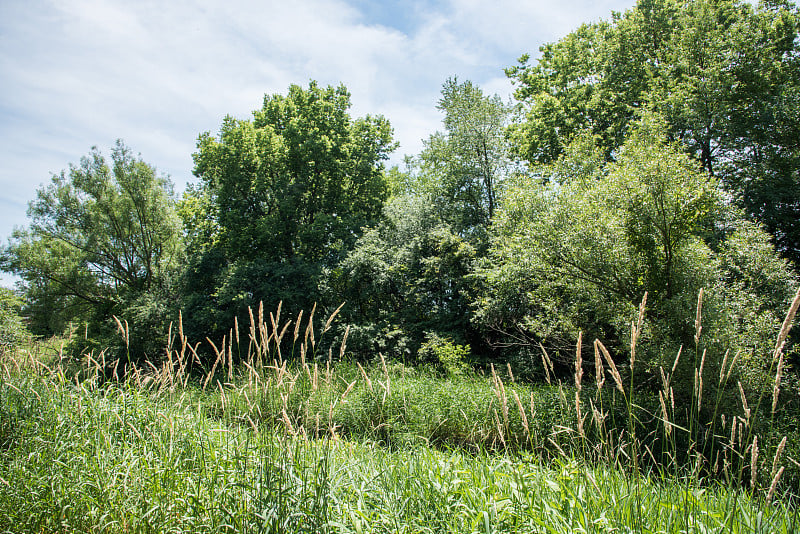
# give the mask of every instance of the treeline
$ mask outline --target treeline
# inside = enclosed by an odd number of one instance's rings
[[[800,243],[800,12],[787,2],[642,0],[634,8],[609,20],[582,26],[559,41],[542,47],[538,61],[525,56],[506,72],[516,86],[515,103],[506,103],[467,81],[447,79],[441,92],[442,127],[402,169],[384,167],[395,145],[390,124],[383,116],[352,118],[346,87],[291,86],[286,95],[268,95],[250,120],[225,118],[218,134],[201,133],[194,156],[196,182],[178,200],[168,179],[120,142],[108,158],[96,149],[40,189],[29,207],[30,227],[16,231],[2,253],[2,268],[19,276],[27,326],[37,336],[73,331],[74,352],[108,350],[107,357],[160,360],[170,332],[180,328],[191,341],[220,340],[250,323],[249,314],[283,309],[282,321],[313,310],[324,316],[342,305],[333,339],[340,344],[346,332],[348,352],[359,358],[385,357],[457,367],[451,356],[477,364],[509,362],[528,376],[545,378],[543,351],[564,370],[572,363],[577,338],[602,341],[622,365],[644,294],[647,314],[636,354],[643,385],[658,380],[658,367],[670,367],[681,349],[694,355],[678,361],[677,370],[689,384],[701,352],[708,371],[719,373],[727,350],[739,363],[731,383],[764,393],[775,364],[775,333],[796,290]],[[797,384],[789,358],[784,379]],[[116,330],[127,322],[124,342]]]

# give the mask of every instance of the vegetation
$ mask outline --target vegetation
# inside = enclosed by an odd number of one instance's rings
[[[468,238],[477,246],[485,240],[486,231],[497,208],[499,198],[502,192],[504,179],[510,170],[511,165],[504,133],[509,121],[510,109],[496,96],[485,96],[481,89],[468,81],[460,83],[455,79],[448,79],[443,86],[441,99],[437,108],[444,113],[443,124],[446,132],[438,132],[430,136],[419,158],[419,167],[417,181],[411,192],[424,192],[434,201],[443,217],[450,223],[458,234]]]
[[[780,308],[792,298],[797,279],[789,265],[770,252],[766,233],[723,202],[715,180],[695,167],[690,159],[662,141],[657,125],[646,121],[637,125],[630,140],[621,147],[615,163],[606,164],[579,142],[547,172],[545,184],[520,179],[508,190],[502,210],[495,219],[490,252],[478,274],[483,281],[478,318],[496,332],[496,341],[537,353],[540,345],[562,357],[569,354],[577,331],[609,343],[618,353],[624,350],[630,335],[630,325],[643,294],[648,293],[648,326],[641,339],[639,354],[643,376],[657,379],[659,367],[669,368],[677,350],[695,345],[693,325],[683,318],[691,317],[699,291],[703,290],[708,364],[717,370],[727,349],[743,351],[744,364],[734,380],[741,380],[749,394],[758,394],[772,358],[772,334],[781,324]]]
[[[23,303],[22,299],[11,291],[5,288],[0,288],[0,352],[13,351],[28,337],[27,329],[21,316],[21,310]]]
[[[121,315],[142,325],[141,336],[133,339],[132,349],[143,357],[156,357],[153,335],[163,331],[168,320],[167,307],[170,300],[170,280],[174,277],[182,256],[181,230],[169,179],[157,175],[155,168],[136,156],[119,140],[109,162],[96,148],[75,167],[52,177],[51,184],[39,190],[37,199],[30,203],[29,212],[32,222],[29,229],[15,231],[11,245],[3,251],[4,268],[22,277],[32,332],[41,335],[59,334],[72,323],[85,325],[93,340],[93,348],[105,348],[113,336],[112,315]]]
[[[630,129],[643,112],[656,111],[667,121],[669,138],[678,142],[707,174],[719,177],[737,204],[768,227],[781,251],[797,264],[800,236],[797,232],[798,209],[797,160],[797,114],[800,73],[797,7],[783,0],[754,4],[738,0],[677,2],[673,0],[646,0],[607,21],[584,25],[557,42],[542,46],[540,59],[532,65],[528,54],[506,72],[517,86],[516,95],[527,117],[511,130],[516,153],[531,162],[546,163],[555,162],[573,140],[589,131],[604,160],[615,161],[618,148],[626,142]]]
[[[402,168],[384,168],[395,143],[385,117],[352,118],[346,87],[291,86],[286,95],[267,95],[250,120],[224,119],[218,134],[201,133],[194,156],[196,182],[177,200],[170,182],[119,141],[109,161],[97,150],[52,178],[30,204],[31,224],[0,250],[0,268],[21,277],[18,289],[0,294],[0,530],[61,531],[595,531],[627,530],[788,532],[796,530],[800,458],[800,353],[792,326],[800,301],[798,274],[798,103],[800,11],[788,2],[641,0],[632,10],[580,28],[506,71],[517,87],[515,104],[507,104],[468,81],[446,80],[439,103],[443,125]]]
[[[798,471],[784,462],[797,452],[798,443],[760,433],[747,403],[723,420],[709,444],[702,440],[704,424],[696,418],[689,429],[673,424],[672,373],[667,374],[661,414],[654,417],[641,407],[602,344],[595,342],[596,382],[583,385],[580,337],[576,354],[574,385],[532,386],[515,382],[510,366],[505,374],[492,368],[490,377],[450,372],[448,378],[382,360],[372,367],[346,361],[345,345],[323,365],[306,358],[305,350],[329,331],[333,316],[315,328],[311,313],[302,328],[284,329],[276,311],[266,323],[252,323],[242,366],[231,364],[236,341],[220,352],[208,373],[192,373],[193,350],[179,327],[162,367],[130,369],[125,380],[108,380],[107,363],[87,355],[79,368],[65,356],[22,351],[3,357],[0,393],[0,527],[3,531],[78,532],[156,532],[189,530],[203,532],[391,532],[402,531],[553,532],[634,530],[740,532],[793,532],[799,519],[795,493]],[[461,352],[448,341],[430,340],[436,353]],[[778,340],[784,339],[800,301],[798,292]],[[281,345],[302,347],[292,362],[282,359]],[[635,354],[639,323],[631,347],[631,362]],[[716,457],[714,479],[706,461]],[[689,455],[688,461],[676,455],[680,449]],[[607,378],[616,389],[602,389]]]
[[[262,301],[273,307],[282,301],[291,309],[309,308],[319,297],[318,287],[323,271],[337,265],[365,227],[377,220],[389,191],[382,164],[393,147],[390,124],[381,117],[352,120],[349,115],[350,95],[343,86],[322,88],[312,82],[307,90],[294,85],[287,96],[267,96],[251,122],[226,118],[217,139],[206,132],[199,137],[194,169],[202,184],[185,198],[183,210],[188,225],[203,220],[205,231],[193,233],[189,266],[183,274],[184,310],[193,323],[186,326],[192,332],[214,337],[252,306]]]

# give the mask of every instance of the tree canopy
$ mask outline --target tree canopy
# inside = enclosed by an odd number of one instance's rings
[[[703,315],[711,368],[735,339],[751,372],[745,385],[756,388],[772,357],[773,334],[781,325],[781,305],[791,299],[798,280],[786,261],[779,258],[762,227],[749,222],[719,194],[716,180],[703,171],[673,143],[668,143],[660,122],[649,118],[633,126],[628,140],[619,148],[617,161],[605,164],[591,143],[575,141],[556,164],[545,169],[546,181],[517,180],[509,189],[494,223],[489,254],[476,273],[482,285],[478,294],[476,319],[495,335],[494,342],[529,352],[541,344],[554,355],[571,360],[579,330],[587,339],[603,339],[623,355],[630,335],[631,323],[646,292],[648,321],[638,357],[655,377],[658,366],[668,367],[681,347],[694,346],[695,327],[691,322],[701,288],[706,292]]]
[[[470,81],[459,82],[455,77],[445,81],[437,108],[444,113],[443,121],[444,131],[433,134],[426,142],[420,158],[421,185],[418,189],[431,197],[438,205],[444,217],[453,224],[456,231],[466,236],[476,232],[480,235],[488,226],[496,208],[503,181],[511,167],[505,133],[510,117],[510,108],[497,96],[484,95],[481,89]]]
[[[29,228],[15,231],[10,243],[3,251],[4,268],[20,276],[28,297],[32,331],[38,334],[60,333],[70,321],[108,325],[112,314],[118,314],[146,294],[154,295],[167,289],[169,279],[178,267],[182,253],[181,226],[176,214],[171,182],[118,140],[109,160],[96,148],[76,165],[52,177],[51,184],[40,188],[28,211],[31,221]]]
[[[290,307],[309,307],[320,297],[316,287],[322,269],[335,266],[355,242],[364,227],[378,219],[388,192],[383,163],[394,146],[390,124],[382,117],[350,118],[350,95],[343,86],[322,88],[313,81],[306,90],[293,84],[286,95],[266,95],[261,109],[254,112],[252,120],[224,119],[219,135],[200,134],[195,155],[195,172],[202,184],[184,199],[182,214],[190,225],[204,218],[208,232],[194,234],[190,248],[204,251],[196,256],[187,272],[187,304],[201,331],[228,327],[234,315],[262,301],[275,307],[280,300]],[[208,210],[207,216],[199,214],[198,210]]]
[[[671,0],[642,0],[632,9],[602,22],[584,25],[557,42],[542,46],[540,59],[531,65],[527,55],[506,72],[517,87],[516,96],[525,108],[525,118],[511,130],[516,153],[531,162],[550,163],[557,159],[574,138],[589,130],[605,159],[613,162],[632,125],[649,109],[666,118],[668,137],[679,142],[705,172],[718,177],[740,207],[770,230],[777,246],[790,260],[800,261],[800,238],[796,222],[800,213],[798,166],[798,93],[800,89],[800,14],[794,5],[781,1],[761,3],[758,7],[741,0],[696,0],[688,3]]]

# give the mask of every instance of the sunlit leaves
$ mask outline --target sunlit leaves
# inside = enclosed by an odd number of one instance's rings
[[[36,199],[30,203],[29,214],[32,221],[29,229],[17,231],[5,253],[7,268],[20,276],[27,292],[33,318],[41,332],[57,331],[68,320],[94,314],[101,321],[117,305],[144,292],[161,289],[169,273],[176,268],[182,249],[179,221],[175,213],[171,182],[166,177],[157,175],[155,168],[134,155],[122,142],[118,142],[109,162],[96,148],[77,165],[53,177],[51,183],[38,191]]]
[[[481,239],[495,210],[498,197],[511,166],[508,156],[508,146],[505,137],[505,131],[510,111],[498,96],[484,95],[482,90],[470,81],[460,82],[456,79],[449,79],[443,86],[438,108],[445,113],[443,120],[444,132],[437,132],[428,139],[420,156],[423,192],[437,203],[446,220],[451,223],[459,234],[466,236],[473,234]]]

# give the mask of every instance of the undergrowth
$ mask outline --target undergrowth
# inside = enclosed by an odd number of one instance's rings
[[[338,438],[303,439],[263,427],[238,424],[234,417],[208,417],[188,390],[161,395],[115,384],[97,385],[41,376],[7,378],[0,389],[2,414],[2,445],[0,455],[0,532],[584,532],[647,531],[670,532],[794,532],[799,518],[793,503],[779,499],[769,505],[743,491],[717,485],[703,488],[682,483],[673,484],[599,465],[593,467],[566,457],[544,464],[535,454],[431,448],[420,442],[394,451],[371,442]]]

